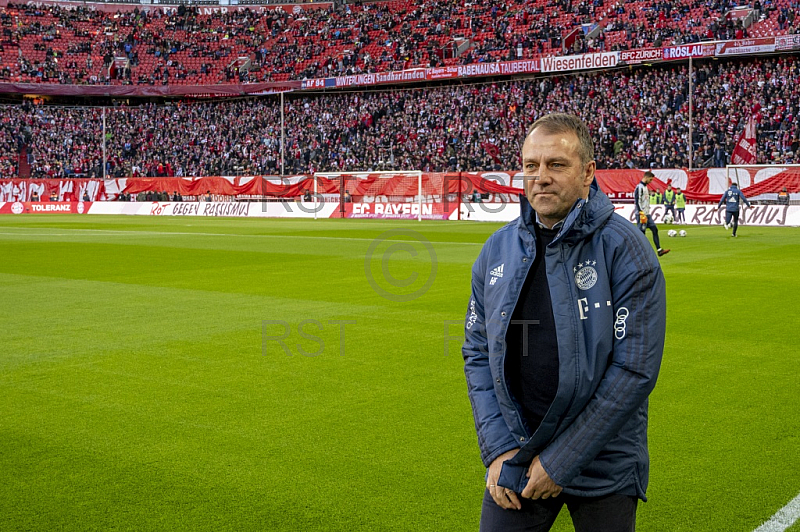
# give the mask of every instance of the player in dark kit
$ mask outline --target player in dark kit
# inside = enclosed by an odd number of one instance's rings
[[[738,222],[740,206],[740,202],[744,203],[747,207],[750,207],[750,203],[739,189],[736,183],[731,183],[730,187],[722,196],[718,205],[718,209],[724,205],[726,209],[725,220],[724,226],[727,231],[732,225],[733,229],[732,236],[737,237]]]

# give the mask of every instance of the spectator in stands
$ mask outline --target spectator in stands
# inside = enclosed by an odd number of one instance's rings
[[[37,191],[33,191],[31,195],[30,201],[33,202],[38,202],[41,200]]]
[[[713,167],[721,168],[726,166],[727,154],[718,141],[714,146],[713,158]]]
[[[582,114],[594,111],[585,121],[598,142],[596,159],[599,168],[688,167],[688,72],[685,66],[668,64],[651,68],[460,86],[447,85],[422,89],[319,95],[290,95],[285,98],[286,156],[281,165],[280,103],[276,98],[187,102],[108,108],[106,114],[108,174],[117,177],[171,175],[271,175],[309,173],[313,168],[319,171],[421,169],[431,171],[467,171],[510,170],[518,167],[518,140],[524,128],[522,117],[559,110]],[[800,83],[797,57],[782,57],[697,63],[693,139],[696,166],[713,166],[715,148],[721,149],[722,165],[728,160],[724,147],[733,145],[746,117],[739,100],[759,105],[758,163],[800,161],[800,93],[792,89]],[[19,150],[16,140],[29,127],[28,151],[37,155],[31,168],[32,178],[79,176],[102,170],[103,112],[95,108],[73,108],[28,105],[0,107],[0,173],[15,176]],[[675,87],[663,93],[648,92],[645,87]]]
[[[50,202],[57,202],[58,200],[58,196],[56,192],[54,191],[53,190],[50,194],[49,199]]]
[[[490,17],[482,4],[453,4],[412,0],[406,3],[362,3],[330,8],[305,9],[302,16],[269,9],[258,15],[249,9],[204,15],[189,7],[185,16],[152,14],[136,11],[110,13],[79,7],[72,11],[49,5],[33,11],[26,5],[9,4],[2,12],[16,18],[13,34],[9,28],[8,45],[11,49],[1,74],[17,81],[92,84],[154,85],[296,80],[433,66],[478,63],[605,50],[654,47],[708,40],[742,38],[758,23],[745,29],[740,21],[723,18],[733,3],[725,0],[708,5],[692,0],[678,11],[669,4],[618,3],[605,6],[602,1],[549,3],[547,15],[540,5],[518,0],[492,6]],[[795,30],[794,9],[768,9],[766,25],[774,35]],[[571,46],[563,47],[562,36],[583,23],[607,22],[597,37],[587,40],[580,33]],[[470,47],[455,58],[441,45],[457,33],[469,39]],[[25,48],[41,53],[36,63],[20,54]],[[687,23],[684,15],[703,8],[703,16],[693,15]],[[230,61],[246,54],[249,62]]]

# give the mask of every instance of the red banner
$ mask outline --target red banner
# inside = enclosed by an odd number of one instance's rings
[[[716,47],[714,44],[689,44],[677,46],[665,47],[664,46],[662,54],[664,60],[687,59],[690,57],[694,58],[701,57],[710,57],[715,55]]]
[[[302,89],[309,89],[329,87],[370,86],[391,83],[398,83],[466,77],[505,75],[512,75],[528,73],[535,73],[541,71],[541,63],[539,59],[527,59],[514,61],[496,62],[490,62],[429,68],[417,68],[408,70],[361,74],[331,78],[320,78],[301,81]]]
[[[374,203],[346,203],[342,204],[343,209],[332,212],[331,218],[358,218],[381,219],[410,219],[447,220],[458,207],[459,202],[443,203],[417,203],[407,202],[403,203],[393,202],[376,202]]]
[[[688,200],[703,202],[717,202],[728,186],[728,171],[723,168],[690,171],[683,169],[669,169],[655,170],[656,177],[650,184],[650,190],[664,191],[668,184],[675,188],[680,188]],[[738,168],[735,177],[745,195],[749,198],[765,194],[777,193],[785,186],[789,193],[800,193],[800,167],[783,167],[777,165],[768,167]],[[482,194],[504,194],[503,201],[514,201],[514,196],[523,192],[523,178],[520,172],[483,172],[473,173],[447,174],[453,184],[460,182],[460,189],[451,185],[449,191],[461,190],[465,194],[469,194],[473,189]],[[635,187],[641,180],[645,170],[596,170],[595,177],[599,186],[612,200],[632,199],[632,194]],[[519,185],[516,187],[503,185],[498,182],[499,175],[508,184]]]
[[[756,148],[756,117],[751,115],[738,139],[731,158],[731,164],[738,165],[751,165],[755,164],[757,159]]]
[[[87,213],[93,202],[18,202],[12,202],[0,203],[0,214],[83,214]]]
[[[201,196],[207,193],[229,196],[240,195],[262,195],[262,177],[202,177],[200,178],[134,178],[115,180],[120,191],[125,193],[134,195],[144,192],[166,192],[170,194],[176,192],[186,196]]]
[[[490,63],[477,63],[458,66],[458,77],[465,77],[495,75],[513,75],[523,73],[533,73],[541,71],[541,64],[539,59],[530,59],[526,60],[521,60]]]
[[[775,37],[767,37],[765,38],[746,39],[722,42],[716,45],[716,56],[736,55],[747,54],[757,54],[770,53],[776,50]]]
[[[0,202],[29,201],[93,201],[105,199],[105,184],[103,180],[93,179],[0,179]]]
[[[417,69],[376,73],[361,74],[346,76],[335,77],[335,87],[361,86],[391,83],[398,83],[416,81],[423,81],[427,79],[426,72],[424,68]],[[309,86],[307,81],[304,86]]]
[[[39,204],[68,202],[114,200],[123,192],[135,196],[140,193],[153,192],[179,193],[184,196],[236,196],[243,200],[269,198],[298,199],[315,192],[314,177],[306,175],[282,177],[274,176],[169,178],[79,179],[0,179],[0,202],[29,202]],[[524,179],[520,171],[504,172],[461,172],[410,174],[391,175],[362,173],[327,177],[316,176],[316,193],[326,196],[326,201],[344,199],[347,192],[352,203],[416,203],[421,184],[424,203],[456,203],[458,196],[465,198],[477,193],[490,201],[515,202],[523,191]],[[689,172],[683,169],[657,169],[650,188],[663,191],[668,184],[681,188],[690,201],[716,202],[727,187],[729,178],[733,177],[747,197],[776,193],[786,186],[789,193],[800,193],[800,168],[774,166],[731,169],[706,169]],[[628,199],[645,170],[598,170],[595,175],[600,188],[613,199]]]
[[[620,54],[620,62],[627,64],[637,64],[656,61],[661,61],[663,56],[663,50],[660,48],[651,48],[647,49],[640,49],[621,51]]]
[[[428,69],[427,77],[429,80],[446,79],[457,78],[459,75],[458,66],[452,65],[451,66],[437,67],[433,67]]]

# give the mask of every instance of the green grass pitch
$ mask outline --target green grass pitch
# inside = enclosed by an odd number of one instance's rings
[[[0,530],[476,530],[484,481],[463,373],[460,347],[471,266],[483,242],[500,224],[352,220],[306,221],[41,215],[0,218]],[[752,531],[800,493],[798,298],[800,229],[741,227],[738,240],[720,227],[687,227],[688,238],[661,238],[673,252],[662,258],[668,292],[668,334],[661,376],[651,399],[650,445],[652,462],[649,502],[639,506],[639,531]],[[563,512],[554,530],[572,530]]]

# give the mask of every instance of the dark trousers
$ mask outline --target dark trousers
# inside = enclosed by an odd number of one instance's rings
[[[657,226],[653,220],[651,215],[647,214],[647,221],[645,224],[639,223],[638,226],[641,231],[645,234],[646,229],[650,229],[653,236],[653,240],[655,245],[657,249],[661,249],[659,236],[658,235],[658,230]]]
[[[665,204],[665,215],[671,212],[673,219],[676,217],[675,206],[674,204]]]
[[[638,499],[632,496],[614,494],[602,497],[579,497],[562,494],[554,498],[533,500],[520,498],[522,510],[507,510],[498,506],[486,489],[484,496],[481,515],[480,532],[546,532],[550,530],[565,503],[571,516],[576,532],[634,532],[635,528]]]
[[[736,234],[738,227],[739,211],[730,212],[732,211],[726,211],[725,220],[726,225],[730,225],[732,219],[733,227],[733,235],[737,235]]]

